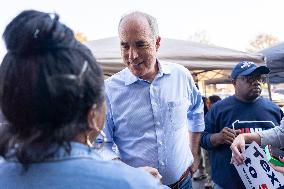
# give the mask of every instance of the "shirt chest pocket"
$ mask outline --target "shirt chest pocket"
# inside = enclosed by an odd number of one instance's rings
[[[188,99],[182,99],[184,100],[172,101],[168,102],[167,105],[166,117],[167,123],[173,130],[177,130],[187,125],[187,117],[188,103],[189,105]]]

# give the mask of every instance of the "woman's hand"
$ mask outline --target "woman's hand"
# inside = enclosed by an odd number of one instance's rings
[[[243,155],[242,154],[245,150],[245,139],[243,135],[241,134],[236,137],[231,145],[232,155],[231,163],[237,163],[235,164],[239,165],[244,163],[244,159],[245,159]]]
[[[142,167],[138,167],[149,173],[156,178],[160,180],[161,180],[162,176],[160,175],[158,170],[152,167],[146,166]]]
[[[283,173],[284,175],[284,167],[278,166],[276,166],[272,164],[270,164],[271,167],[278,172]],[[284,163],[284,158],[279,157],[279,160]]]

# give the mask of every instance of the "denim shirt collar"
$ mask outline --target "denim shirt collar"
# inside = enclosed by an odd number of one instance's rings
[[[161,77],[165,74],[170,74],[171,72],[171,71],[168,65],[166,64],[161,63],[157,58],[156,62],[157,60],[158,68],[158,72],[155,78],[155,79]],[[125,85],[129,85],[134,83],[138,81],[146,81],[142,79],[141,79],[138,77],[132,74],[130,70],[127,68],[126,67],[125,76]],[[147,80],[146,82],[148,82]]]
[[[75,142],[70,142],[71,147],[71,151],[69,155],[68,152],[66,152],[64,148],[61,147],[55,154],[53,157],[47,159],[47,161],[53,161],[65,159],[83,158],[97,159],[101,159],[100,155],[93,149],[89,148],[88,146],[81,143]]]
[[[44,160],[44,162],[53,161],[57,161],[67,159],[76,159],[80,158],[93,159],[102,160],[101,156],[93,149],[89,148],[88,146],[81,143],[75,142],[70,142],[71,150],[69,154],[65,149],[66,148],[61,147],[51,156],[53,157],[49,157]],[[11,152],[10,150],[8,161],[17,161],[17,160],[14,154],[15,151],[13,149]],[[51,144],[50,150],[54,149]],[[32,153],[32,150],[30,150],[30,153]]]

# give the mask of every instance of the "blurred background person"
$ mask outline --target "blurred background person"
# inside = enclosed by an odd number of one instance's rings
[[[209,110],[212,106],[213,104],[221,100],[222,100],[220,96],[216,95],[211,95],[213,96],[209,96],[208,99],[207,103],[208,109]]]
[[[199,146],[198,152],[199,154],[200,160],[199,165],[197,170],[193,175],[193,180],[197,181],[202,180],[208,177],[206,176],[208,175],[206,171],[205,158],[205,153],[206,153],[204,149]],[[208,111],[207,102],[208,104],[208,98],[204,96],[202,96],[202,98],[204,106],[204,117]],[[196,85],[197,87],[197,84]]]
[[[205,149],[204,148],[200,148],[199,152],[200,156],[200,163],[198,169],[194,174],[193,176],[193,180],[197,181],[202,180],[207,178],[206,182],[204,185],[204,186],[206,189],[213,188],[214,183],[212,182],[211,177],[211,166],[209,161],[210,157],[210,156],[209,152]],[[212,106],[215,103],[222,99],[217,95],[211,95],[213,96],[209,96],[208,98],[204,96],[202,97],[204,105],[204,117],[208,111]]]
[[[211,178],[211,173],[212,175],[211,171],[210,158],[210,153],[209,151],[204,149],[205,148],[202,148],[204,153],[205,167],[206,173],[208,174],[206,184],[205,182],[204,186],[206,189],[210,189],[213,188],[214,184]],[[207,104],[206,103],[208,110],[206,111],[210,110],[210,109],[213,105],[214,104],[219,101],[222,100],[220,96],[216,95],[212,95],[208,97]]]

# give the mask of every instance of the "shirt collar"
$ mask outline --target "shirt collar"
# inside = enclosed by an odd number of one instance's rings
[[[49,161],[55,161],[63,159],[78,158],[85,158],[98,159],[98,160],[102,159],[101,157],[96,150],[92,149],[86,145],[84,144],[72,141],[70,143],[71,149],[70,153],[66,151],[66,149],[62,147],[61,145],[59,149],[58,147],[59,146],[50,144],[46,154],[53,153],[52,155],[48,155],[51,157],[45,158],[46,159],[42,162]],[[16,156],[16,152],[15,149],[11,149],[6,155],[8,161],[17,162],[18,160]],[[31,148],[27,150],[28,155],[35,155],[35,151]],[[56,150],[55,152],[53,151]]]
[[[171,72],[169,65],[157,60],[159,70],[156,76],[156,78],[162,77],[164,75],[170,74]],[[142,80],[140,78],[132,74],[130,70],[127,68],[126,67],[125,74],[125,85],[129,85],[138,81],[138,80]]]

